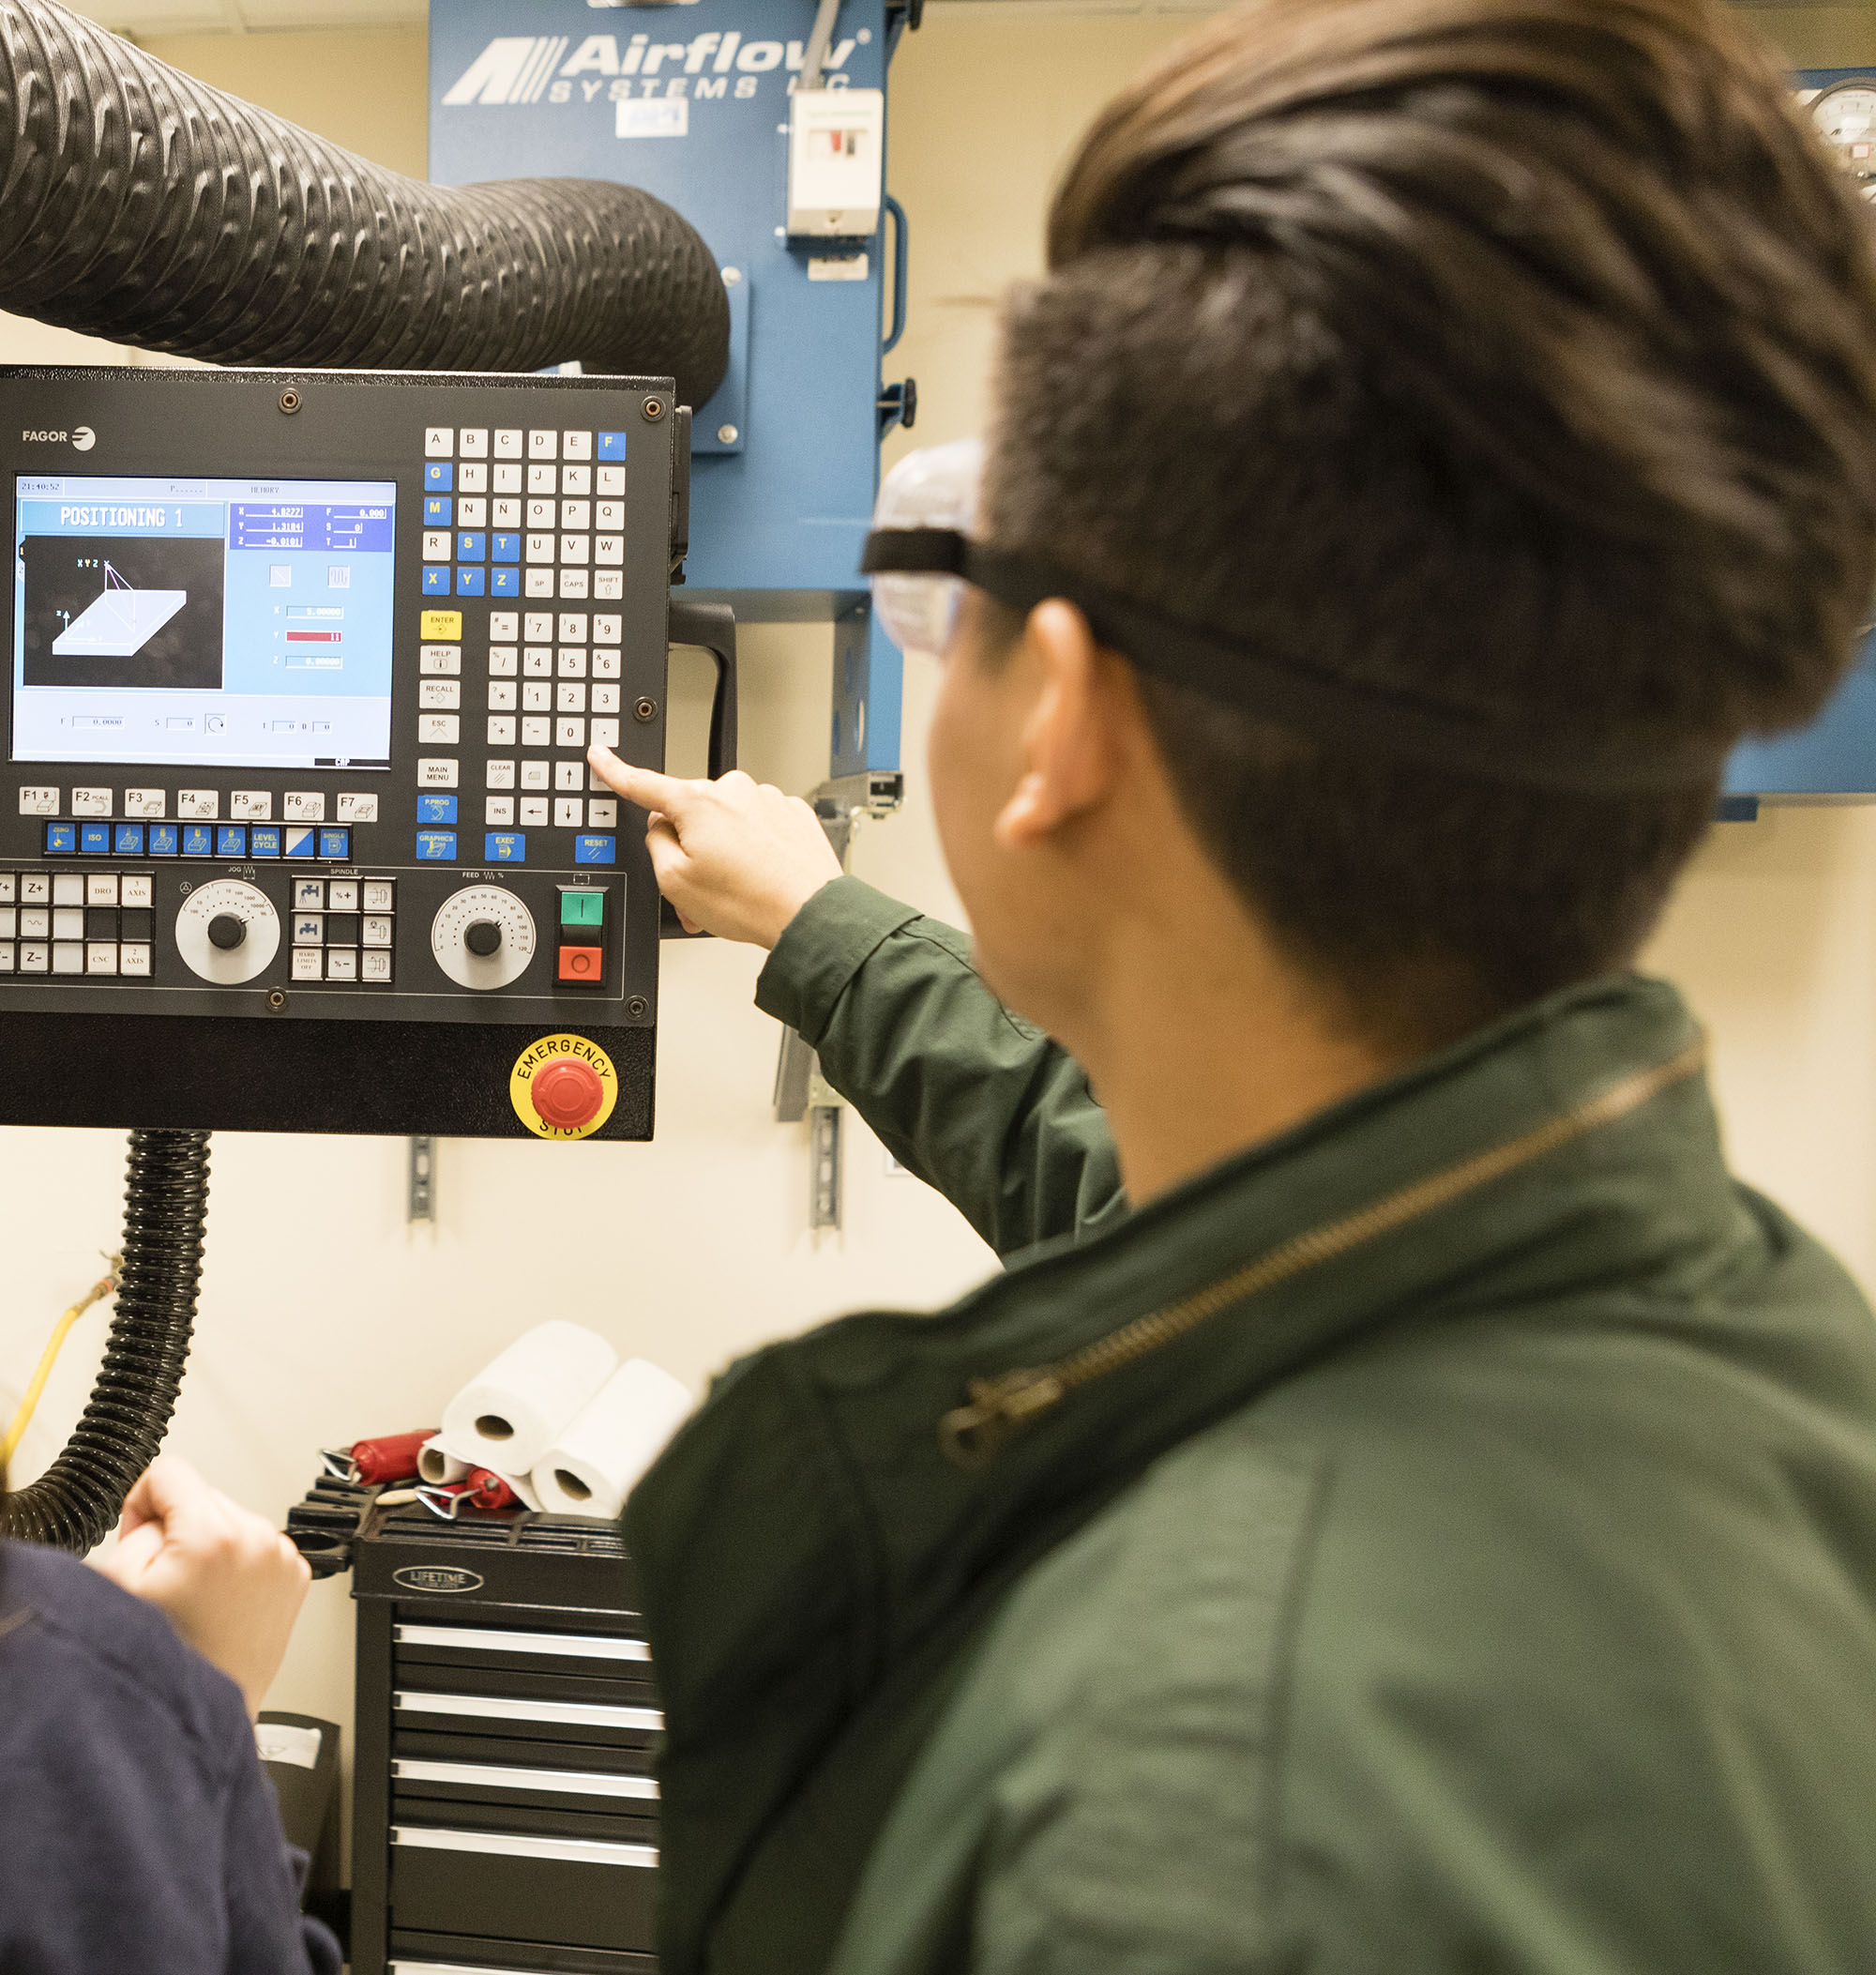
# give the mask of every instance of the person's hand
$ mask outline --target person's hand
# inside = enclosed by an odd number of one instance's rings
[[[310,1578],[307,1564],[291,1542],[264,1519],[225,1497],[178,1456],[162,1455],[144,1472],[125,1501],[118,1547],[97,1567],[123,1588],[163,1610],[181,1637],[239,1685],[253,1717],[277,1674]]]
[[[628,765],[603,745],[588,752],[592,769],[622,797],[649,813],[647,842],[658,883],[688,930],[772,948],[803,904],[843,870],[810,806],[737,770],[714,782],[671,778]]]

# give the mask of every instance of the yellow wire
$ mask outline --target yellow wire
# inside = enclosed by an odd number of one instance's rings
[[[9,1464],[31,1421],[53,1368],[68,1333],[79,1318],[98,1302],[113,1294],[118,1285],[116,1272],[122,1262],[121,1254],[111,1257],[111,1272],[95,1284],[83,1299],[64,1313],[53,1328],[27,1391],[16,1412],[0,1451],[0,1469]]]

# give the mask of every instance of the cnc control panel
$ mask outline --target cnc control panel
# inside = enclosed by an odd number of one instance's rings
[[[12,609],[6,615],[0,843],[0,1117],[45,1122],[622,1137],[650,1135],[659,905],[636,818],[589,771],[590,743],[661,767],[681,417],[667,380],[134,370],[0,371],[0,500],[13,549]],[[510,1071],[537,1040],[583,1038],[612,1087],[596,1132],[543,1131],[511,1101]]]

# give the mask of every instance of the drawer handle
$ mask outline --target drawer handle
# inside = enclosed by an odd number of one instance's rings
[[[649,1663],[649,1647],[641,1639],[562,1633],[544,1633],[401,1623],[393,1628],[394,1643],[465,1651],[507,1652]]]
[[[542,1860],[638,1869],[656,1869],[658,1854],[655,1847],[607,1841],[561,1839],[490,1831],[463,1831],[416,1826],[393,1826],[390,1831],[391,1843],[412,1848]]]
[[[511,1967],[500,1969],[461,1964],[409,1960],[391,1960],[388,1965],[388,1975],[552,1975],[552,1970]]]
[[[596,1726],[648,1732],[662,1730],[663,1716],[660,1710],[604,1705],[401,1691],[392,1695],[393,1711],[540,1723],[552,1724]]]
[[[640,1776],[523,1768],[507,1765],[483,1765],[428,1759],[399,1758],[392,1762],[392,1776],[400,1780],[446,1783],[488,1788],[648,1800],[658,1798],[658,1785],[652,1779]]]
[[[452,1963],[447,1964],[430,1961],[394,1960],[388,1964],[388,1975],[552,1975],[552,1970],[511,1967],[501,1969]]]

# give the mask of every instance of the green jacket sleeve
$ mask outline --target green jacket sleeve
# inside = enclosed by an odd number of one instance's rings
[[[1126,1215],[1127,1207],[1109,1124],[1081,1069],[1059,1046],[1004,1007],[976,977],[964,936],[847,876],[829,884],[802,908],[777,945],[758,982],[757,1005],[797,1030],[819,1054],[822,1071],[905,1166],[943,1193],[1002,1256],[1044,1240],[1092,1232]]]

